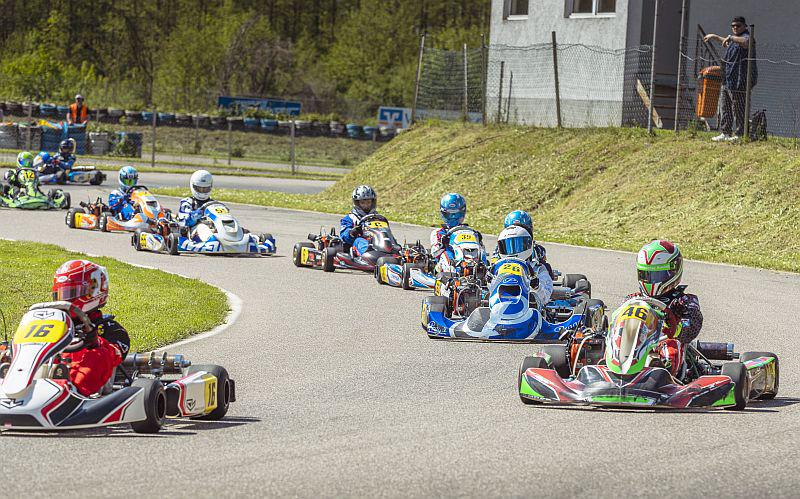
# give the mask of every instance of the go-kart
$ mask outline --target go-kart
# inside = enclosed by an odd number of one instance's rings
[[[66,225],[71,228],[90,230],[98,229],[103,232],[118,231],[124,231],[149,230],[156,225],[158,221],[169,216],[170,211],[162,206],[146,186],[138,185],[130,189],[130,203],[134,210],[134,214],[129,220],[124,220],[112,214],[109,207],[99,198],[94,202],[87,203],[81,202],[78,208],[70,209],[67,213],[65,220]]]
[[[430,338],[437,339],[549,343],[566,340],[578,330],[586,327],[601,328],[605,319],[605,307],[602,301],[591,299],[588,294],[589,284],[585,279],[576,280],[574,289],[555,285],[549,303],[538,303],[538,296],[532,292],[526,262],[508,257],[498,262],[496,275],[490,276],[482,265],[475,265],[466,275],[451,277],[444,281],[437,280],[435,295],[423,298],[421,324]]]
[[[413,244],[405,243],[401,249],[399,257],[380,257],[376,262],[374,276],[379,284],[384,284],[409,290],[419,288],[433,289],[433,282],[428,286],[419,276],[429,276],[433,271],[436,263],[429,251],[422,245],[421,241],[417,241]]]
[[[22,169],[16,174],[20,187],[14,187],[4,184],[0,186],[0,207],[30,210],[69,209],[71,202],[70,194],[60,189],[51,189],[45,194],[39,188],[39,179],[34,169]]]
[[[446,247],[452,251],[452,259],[446,252],[441,255],[438,262],[434,261],[430,253],[418,251],[410,255],[413,259],[406,258],[406,250],[404,246],[403,257],[397,261],[385,259],[376,271],[376,277],[380,283],[387,284],[405,289],[435,289],[436,275],[446,274],[454,276],[463,275],[464,270],[472,267],[475,260],[487,264],[486,252],[481,242],[482,236],[474,229],[465,225],[459,225],[448,230],[442,237]]]
[[[223,419],[235,397],[235,384],[223,367],[215,365],[193,365],[181,355],[129,354],[111,379],[99,393],[86,397],[79,393],[69,380],[70,353],[84,348],[84,332],[94,328],[87,315],[69,302],[51,302],[34,305],[23,317],[9,345],[4,343],[0,358],[0,430],[67,430],[127,424],[137,433],[154,433],[160,430],[166,418],[184,417],[211,420]],[[77,318],[76,324],[69,315]]]
[[[625,302],[613,313],[610,330],[589,330],[566,345],[546,345],[536,356],[524,358],[518,374],[519,396],[524,404],[536,403],[634,408],[703,409],[725,408],[742,411],[751,399],[769,400],[777,395],[779,383],[779,363],[776,355],[768,352],[735,353],[733,344],[726,343],[693,342],[686,346],[685,362],[678,380],[661,363],[661,358],[654,350],[662,339],[663,311],[665,304],[653,299],[634,298]]]
[[[273,255],[276,250],[275,240],[270,233],[255,235],[244,229],[232,215],[226,205],[218,201],[211,200],[197,208],[203,215],[196,225],[190,228],[182,225],[171,219],[161,219],[152,230],[137,229],[131,238],[131,245],[138,251],[167,252],[173,255],[188,253],[235,255]]]
[[[329,234],[321,233],[317,235],[309,234],[310,242],[300,242],[295,245],[293,251],[293,263],[299,267],[320,267],[326,272],[332,272],[336,269],[350,269],[368,272],[374,272],[377,262],[381,257],[400,258],[402,248],[396,241],[389,227],[388,221],[384,216],[377,214],[370,214],[362,218],[359,222],[363,237],[369,242],[369,249],[362,255],[353,255],[344,244],[341,238],[337,236],[333,228]]]
[[[105,181],[107,177],[105,173],[99,170],[94,166],[84,165],[74,166],[69,169],[65,168],[55,159],[53,166],[56,172],[47,174],[40,174],[40,181],[44,184],[65,184],[69,183],[80,184],[100,185]]]

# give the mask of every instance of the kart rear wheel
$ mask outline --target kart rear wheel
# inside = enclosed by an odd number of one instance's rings
[[[167,247],[167,249],[170,255],[179,255],[178,242],[178,237],[175,233],[170,233],[167,237],[165,242]]]
[[[233,385],[228,373],[224,367],[217,365],[209,364],[207,365],[196,365],[190,366],[187,374],[191,374],[202,371],[208,372],[217,378],[217,407],[213,411],[206,415],[194,417],[193,419],[208,420],[214,421],[222,419],[229,410],[230,404],[233,400]]]
[[[103,181],[103,175],[102,173],[98,171],[95,175],[90,181],[90,185],[101,185]]]
[[[64,209],[69,210],[71,206],[71,196],[69,192],[66,192],[62,191],[64,200],[62,205],[61,208]]]
[[[323,249],[323,261],[322,270],[325,272],[335,272],[334,258],[337,252],[338,252],[338,248],[334,247],[328,247]]]
[[[540,350],[541,353],[549,355],[549,367],[557,372],[560,377],[565,378],[569,378],[572,373],[567,349],[565,345],[557,344],[551,345],[544,345]]]
[[[518,392],[521,390],[523,374],[530,368],[539,368],[550,369],[544,358],[535,356],[529,356],[524,358],[519,370],[517,388],[518,386]],[[524,397],[520,393],[520,399],[523,404],[530,405],[538,404],[538,402]]]
[[[315,248],[314,244],[306,242],[299,242],[294,245],[292,254],[292,258],[293,264],[297,267],[301,267],[306,266],[301,262],[302,248],[306,248],[313,249]]]
[[[734,395],[735,405],[724,409],[728,410],[744,410],[747,405],[750,388],[747,370],[743,363],[739,362],[727,362],[722,367],[721,374],[730,377],[735,385],[734,390]]]
[[[109,232],[107,222],[108,224],[108,213],[104,212],[100,214],[98,225],[99,230],[103,232]]]
[[[775,398],[779,388],[780,370],[779,359],[774,353],[768,352],[743,352],[739,358],[739,362],[743,363],[747,361],[761,357],[771,357],[775,359],[775,376],[774,393],[764,393],[757,397],[758,400],[771,400]]]
[[[140,378],[133,381],[132,386],[144,389],[144,407],[146,416],[145,420],[130,423],[134,432],[150,434],[156,433],[161,429],[166,415],[167,401],[164,386],[159,380],[146,378]]]
[[[70,208],[67,212],[65,219],[65,221],[66,225],[70,228],[75,228],[76,224],[75,222],[76,214],[82,210],[79,210],[74,208]]]
[[[400,264],[400,259],[393,257],[381,257],[377,259],[375,266],[374,276],[377,281],[380,285],[389,284],[382,281],[380,274],[380,270],[383,265],[394,264]]]
[[[591,284],[586,276],[582,274],[565,274],[563,281],[563,286],[573,289],[575,289],[578,285],[580,281],[584,281],[587,283],[581,285],[581,287],[586,286],[586,292],[588,297],[591,297]]]

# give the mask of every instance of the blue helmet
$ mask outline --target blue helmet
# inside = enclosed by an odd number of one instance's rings
[[[440,201],[440,210],[441,216],[446,226],[450,228],[454,227],[462,223],[465,217],[467,209],[466,201],[464,197],[457,193],[450,193],[443,196]]]
[[[36,155],[33,161],[33,167],[36,169],[41,171],[43,168],[51,163],[52,159],[48,152],[42,151]]]
[[[526,211],[522,210],[516,210],[511,212],[505,217],[504,222],[504,228],[507,228],[513,225],[519,226],[525,228],[531,235],[533,234],[532,227],[532,219]]]
[[[133,187],[137,185],[138,179],[138,173],[136,169],[131,166],[123,166],[119,171],[119,181],[120,189],[124,192],[126,192]]]

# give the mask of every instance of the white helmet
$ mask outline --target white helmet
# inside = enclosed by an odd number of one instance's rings
[[[498,237],[498,252],[502,258],[507,258],[509,257],[524,260],[530,259],[533,253],[533,240],[531,235],[524,227],[513,225],[504,229]]]
[[[209,199],[213,184],[213,179],[211,173],[205,170],[198,170],[192,174],[190,182],[190,189],[193,197],[200,201],[205,201]]]

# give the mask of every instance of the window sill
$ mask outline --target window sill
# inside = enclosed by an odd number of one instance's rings
[[[507,21],[518,21],[527,20],[529,16],[527,15],[510,15],[504,19]]]
[[[615,13],[600,13],[596,14],[586,13],[574,13],[569,16],[570,19],[606,19],[613,18],[617,17]]]

